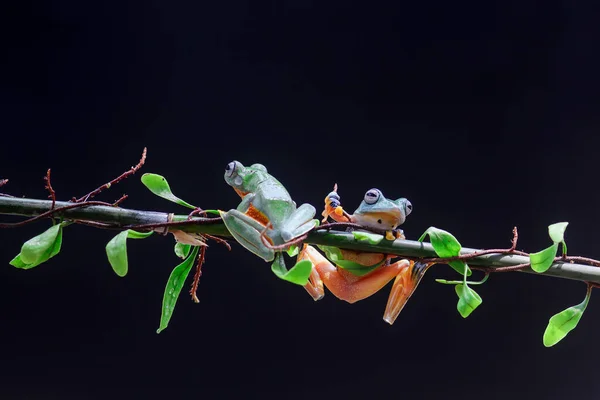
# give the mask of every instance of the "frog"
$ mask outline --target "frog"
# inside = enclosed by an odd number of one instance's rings
[[[385,238],[389,240],[400,239],[405,239],[403,231],[396,228],[405,222],[406,218],[412,211],[413,205],[407,198],[399,198],[395,200],[387,199],[379,189],[375,188],[369,189],[365,194],[363,200],[353,214],[347,214],[340,205],[340,198],[337,192],[337,184],[334,184],[334,190],[327,195],[325,199],[325,207],[322,213],[323,218],[322,222],[325,223],[329,217],[338,222],[349,222],[363,226],[372,230],[385,232]]]
[[[304,287],[310,296],[316,301],[324,297],[324,286],[328,288],[334,296],[349,303],[354,303],[369,297],[380,290],[395,277],[387,303],[383,318],[388,324],[392,325],[416,289],[427,269],[433,265],[404,259],[393,262],[391,261],[399,256],[322,246],[317,246],[331,257],[331,261],[311,245],[304,244],[297,257],[298,261],[309,260],[312,264],[309,280]],[[387,200],[380,189],[369,189],[365,194],[363,200],[352,216],[345,212],[341,206],[336,184],[333,191],[325,197],[324,217],[323,224],[330,215],[335,222],[351,222],[363,226],[369,230],[384,230],[389,240],[405,239],[404,233],[397,228],[404,223],[407,217],[412,211],[412,205],[408,199]],[[348,261],[359,268],[350,269]]]
[[[313,218],[316,213],[315,207],[307,203],[297,207],[286,188],[273,176],[269,173],[264,165],[257,163],[245,167],[241,162],[234,160],[227,164],[224,174],[224,179],[242,199],[237,208],[226,212],[219,210],[220,215],[225,225],[234,238],[246,249],[268,262],[274,260],[277,249],[310,231],[318,224],[318,220]]]

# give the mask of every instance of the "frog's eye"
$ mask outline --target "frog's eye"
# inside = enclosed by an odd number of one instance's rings
[[[365,203],[370,205],[375,203],[379,200],[380,194],[379,190],[377,189],[369,189],[365,194],[364,199]]]
[[[227,177],[231,177],[234,173],[235,171],[236,163],[234,160],[227,165],[225,169],[225,173]]]
[[[413,207],[410,201],[409,200],[405,200],[405,213],[407,217],[412,211]]]

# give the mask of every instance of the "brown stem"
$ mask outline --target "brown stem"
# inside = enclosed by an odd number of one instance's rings
[[[75,202],[83,202],[95,196],[104,190],[109,188],[113,185],[132,175],[136,172],[142,167],[145,162],[146,158],[147,150],[148,149],[144,148],[141,158],[137,165],[133,167],[116,178],[105,184],[99,187],[91,192],[80,198],[75,200]]]
[[[195,274],[193,280],[192,286],[189,292],[192,298],[195,303],[199,303],[199,300],[197,296],[197,291],[199,283],[199,280],[202,274],[202,265],[204,264],[205,260],[206,246],[202,246],[200,249],[197,260]]]
[[[54,209],[56,201],[56,194],[51,184],[51,169],[48,169],[47,172],[46,177],[45,175],[44,180],[46,181],[45,190],[46,188],[49,192],[49,196],[48,196],[52,201],[51,209]]]

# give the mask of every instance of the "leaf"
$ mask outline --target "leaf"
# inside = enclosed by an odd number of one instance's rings
[[[196,209],[196,207],[182,200],[173,194],[167,181],[163,176],[156,174],[148,173],[144,173],[141,178],[142,183],[153,193],[158,196],[178,204],[192,209]],[[210,211],[216,211],[215,209]]]
[[[352,261],[344,260],[338,260],[334,263],[339,267],[351,272],[354,276],[363,276],[369,273],[383,264],[386,260],[380,262],[370,266],[366,266]]]
[[[366,232],[362,232],[354,231],[352,233],[355,239],[359,242],[364,242],[375,245],[380,243],[384,238],[382,235],[375,234]]]
[[[544,346],[549,347],[553,346],[565,337],[571,331],[576,327],[582,316],[588,304],[590,291],[583,302],[577,305],[568,308],[550,318],[548,326],[547,326],[543,336],[543,342]]]
[[[539,252],[530,254],[530,259],[531,267],[535,272],[542,273],[548,270],[552,264],[556,255],[558,248],[558,244],[554,242],[551,246]]]
[[[293,245],[288,249],[286,250],[287,254],[291,257],[295,257],[299,252],[299,248],[297,245]]]
[[[63,224],[59,223],[51,227],[41,234],[31,239],[24,243],[19,254],[12,259],[9,263],[15,267],[23,269],[29,269],[39,265],[58,254],[60,251],[62,243],[62,236]]]
[[[145,232],[138,232],[134,230],[130,229],[126,231],[129,233],[128,234],[127,237],[133,239],[144,239],[150,236],[154,233],[153,231]]]
[[[121,277],[123,277],[128,273],[127,242],[127,238],[138,239],[143,239],[151,236],[154,232],[138,232],[130,229],[121,232],[111,239],[106,246],[106,252],[108,260],[116,274]]]
[[[188,244],[177,242],[175,245],[174,250],[176,255],[180,258],[184,259],[188,256],[192,246]]]
[[[169,277],[165,290],[163,298],[161,317],[159,327],[156,332],[159,333],[167,328],[168,324],[173,313],[179,295],[187,277],[197,258],[199,247],[194,247],[189,256],[173,270]]]
[[[339,260],[343,260],[343,256],[339,248],[332,246],[321,245],[317,245],[317,247],[323,251],[328,259],[331,261],[335,263]]]
[[[564,241],[564,233],[567,227],[568,223],[569,222],[559,222],[561,223],[556,223],[548,226],[548,230],[550,238],[551,238],[554,243],[560,243]]]
[[[346,270],[357,276],[362,276],[367,274],[378,267],[382,265],[385,261],[385,259],[380,262],[370,266],[366,266],[355,262],[344,259],[342,253],[339,248],[333,246],[317,245],[325,254],[329,261]]]
[[[278,253],[272,265],[272,270],[277,277],[292,283],[303,286],[307,284],[312,268],[312,263],[308,260],[303,260],[297,263],[288,271],[285,265],[285,262],[282,254]]]
[[[455,286],[455,291],[459,298],[457,305],[457,309],[460,314],[463,318],[467,318],[482,302],[482,298],[472,289],[468,286],[463,284],[459,284]]]
[[[128,235],[128,231],[122,231],[114,237],[107,243],[106,248],[106,252],[108,260],[112,267],[114,271],[118,276],[123,277],[127,274],[128,269],[128,265],[126,244],[126,240]]]
[[[439,258],[443,258],[454,257],[460,255],[461,245],[453,235],[446,231],[434,227],[430,227],[424,232],[418,240],[419,242],[423,241],[426,235],[429,235],[430,242]],[[464,275],[466,270],[467,276],[471,276],[472,272],[465,262],[460,260],[447,262],[450,266],[462,275]]]
[[[62,224],[56,224],[41,234],[31,239],[24,243],[21,249],[21,259],[24,263],[33,264],[42,258],[52,247],[57,238],[62,227]]]

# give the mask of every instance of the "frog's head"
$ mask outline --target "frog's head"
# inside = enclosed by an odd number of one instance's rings
[[[226,165],[224,176],[226,182],[242,197],[249,193],[255,192],[259,184],[267,178],[268,176],[267,170],[265,166],[261,164],[254,164],[248,167],[246,167],[238,161],[235,160]]]
[[[405,222],[406,218],[412,211],[412,204],[405,198],[400,198],[396,200],[390,200],[384,197],[383,193],[379,189],[373,188],[366,192],[363,200],[353,215],[354,222],[370,228],[386,230],[393,230]]]

